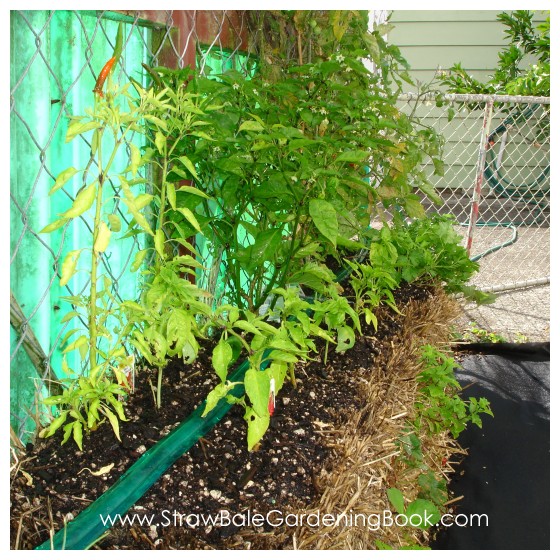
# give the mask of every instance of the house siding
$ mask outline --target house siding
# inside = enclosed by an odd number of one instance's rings
[[[391,13],[389,22],[393,26],[388,36],[389,43],[398,46],[410,66],[410,74],[413,80],[425,84],[433,82],[433,90],[444,89],[434,79],[438,69],[446,70],[459,61],[468,74],[481,81],[487,81],[494,73],[499,60],[499,52],[510,43],[504,31],[506,27],[496,19],[502,11],[486,10],[396,10]],[[428,167],[429,178],[439,190],[445,188],[471,190],[475,182],[476,165],[482,122],[482,110],[459,112],[450,123],[447,119],[447,108],[421,107],[417,113],[422,119],[424,125],[434,126],[446,139],[444,158],[446,172],[443,178],[436,177]],[[534,176],[546,167],[547,161],[540,152],[550,150],[547,142],[536,154],[530,148],[511,146],[511,151],[518,153],[518,160],[515,165],[520,171],[520,176]],[[491,131],[497,127],[506,114],[497,110],[492,120]],[[537,22],[544,21],[547,15],[538,11],[533,18]],[[404,88],[414,92],[416,88],[404,83]]]

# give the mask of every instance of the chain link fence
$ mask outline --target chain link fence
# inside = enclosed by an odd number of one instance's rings
[[[457,230],[463,237],[472,259],[479,261],[480,269],[471,282],[480,289],[497,293],[495,304],[480,307],[470,304],[465,305],[465,321],[475,323],[481,328],[504,335],[510,340],[519,339],[543,340],[549,337],[550,228],[550,98],[471,95],[421,96],[411,94],[400,96],[401,110],[414,115],[423,126],[431,126],[444,137],[443,175],[437,175],[432,165],[424,169],[443,201],[438,207],[424,197],[426,211],[453,214],[460,225]]]
[[[84,215],[51,234],[40,234],[41,230],[71,206],[82,184],[79,173],[52,197],[48,195],[58,174],[70,166],[83,170],[90,162],[91,147],[87,135],[69,144],[64,143],[69,116],[82,114],[94,104],[92,91],[101,68],[112,55],[119,22],[124,23],[124,49],[114,79],[122,84],[132,78],[144,84],[145,76],[142,65],[176,68],[191,67],[206,75],[234,68],[247,74],[249,62],[245,11],[154,11],[132,12],[58,11],[11,11],[11,72],[10,96],[11,168],[10,209],[11,219],[10,253],[11,257],[11,423],[13,434],[23,441],[33,432],[42,409],[39,400],[50,391],[57,392],[57,381],[64,376],[62,347],[68,334],[75,329],[87,328],[84,319],[77,317],[63,324],[60,320],[74,308],[62,298],[70,296],[88,296],[90,288],[87,271],[78,272],[66,286],[60,287],[61,265],[67,253],[76,248],[91,246],[91,221]],[[100,273],[110,279],[114,305],[123,300],[137,298],[139,284],[138,275],[130,272],[131,262],[143,241],[134,237],[116,240],[100,258]],[[126,231],[127,215],[116,197],[112,212],[120,217]],[[124,154],[113,166],[122,169],[127,168],[129,154]],[[80,371],[77,354],[74,363],[68,358],[70,369]],[[212,270],[208,249],[206,267]],[[143,138],[136,137],[135,144],[142,146]]]
[[[206,11],[11,11],[11,65],[10,69],[11,175],[10,207],[11,217],[11,423],[15,436],[26,442],[42,412],[38,399],[57,387],[56,380],[63,377],[61,344],[70,330],[87,327],[78,317],[64,324],[60,321],[73,308],[63,297],[89,294],[88,271],[77,274],[66,286],[60,287],[61,264],[68,251],[91,244],[91,224],[83,216],[47,236],[38,232],[70,206],[81,186],[78,174],[53,196],[48,194],[58,173],[70,166],[85,168],[90,158],[91,147],[86,136],[69,144],[64,142],[69,116],[82,114],[93,102],[92,90],[98,73],[113,52],[118,23],[124,23],[124,50],[114,79],[122,83],[132,78],[142,83],[146,76],[141,66],[191,67],[206,75],[234,68],[249,78],[254,69],[258,39],[250,32],[263,24],[263,12],[222,10]],[[480,260],[481,268],[474,282],[478,287],[499,289],[543,282],[549,275],[549,175],[549,100],[452,96],[442,106],[425,97],[409,95],[400,98],[401,110],[414,113],[423,125],[435,127],[446,139],[445,172],[443,178],[426,169],[444,202],[437,208],[425,199],[427,210],[455,214],[465,239],[472,239],[471,254]],[[138,275],[130,272],[130,265],[142,242],[133,237],[114,242],[100,260],[101,273],[110,279],[115,303],[138,296]],[[199,281],[214,294],[220,287],[221,254],[195,240],[204,259],[205,272]],[[287,56],[305,57],[314,38],[292,37],[289,29],[281,30],[287,36],[281,47]],[[519,308],[527,306],[527,294],[540,288],[512,292]],[[125,223],[127,215],[116,200],[113,210]],[[485,131],[482,124],[490,102],[493,110]],[[476,177],[483,177],[479,202],[475,191]],[[127,167],[127,153],[115,165]],[[485,153],[482,166],[478,161],[482,145]],[[515,331],[528,330],[516,325]],[[141,147],[143,138],[135,138]],[[488,313],[497,314],[495,306]]]

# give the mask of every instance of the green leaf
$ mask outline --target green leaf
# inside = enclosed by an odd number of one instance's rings
[[[187,192],[207,199],[211,199],[212,198],[199,189],[195,187],[187,185],[183,185],[178,189],[176,190],[183,192]]]
[[[196,171],[195,167],[190,159],[186,156],[182,156],[178,158],[181,162],[193,176],[194,178],[198,180],[198,175]]]
[[[286,375],[288,367],[286,363],[273,362],[267,370],[266,370],[275,381],[275,389],[277,393],[282,389]]]
[[[167,183],[166,186],[166,193],[167,199],[169,202],[173,210],[176,210],[176,194],[175,185],[172,183]]]
[[[109,214],[107,217],[109,223],[109,227],[112,232],[117,233],[121,230],[122,226],[121,221],[118,215],[114,214]]]
[[[387,491],[387,495],[390,502],[396,511],[397,513],[404,514],[405,509],[404,506],[404,498],[402,493],[399,489],[395,488],[389,488]]]
[[[74,201],[71,208],[61,215],[66,219],[75,218],[81,215],[91,207],[95,199],[97,188],[96,190],[97,182],[96,180],[87,187],[79,192]]]
[[[244,121],[240,126],[238,130],[238,132],[247,131],[261,132],[264,129],[262,124],[256,121]]]
[[[227,382],[225,383],[221,383],[218,385],[207,395],[205,403],[205,408],[201,416],[204,417],[212,410],[213,410],[220,400],[228,394],[233,385],[232,383]]]
[[[236,320],[233,326],[242,330],[243,331],[249,332],[255,334],[261,334],[259,330],[254,326],[252,324],[245,320]]]
[[[73,120],[69,125],[66,136],[65,141],[69,142],[76,136],[84,133],[90,130],[96,129],[102,126],[100,122],[96,121],[91,121],[83,122],[80,120]]]
[[[228,366],[233,357],[233,353],[231,345],[225,339],[221,339],[213,350],[212,357],[212,364],[217,374],[223,383],[226,381]]]
[[[350,327],[346,325],[343,325],[337,328],[337,343],[336,352],[338,353],[343,352],[353,347],[355,343],[355,335],[354,330]]]
[[[80,450],[81,452],[83,449],[83,433],[82,424],[80,421],[76,420],[73,424],[72,435]]]
[[[103,253],[107,248],[109,244],[111,236],[111,230],[103,220],[100,223],[98,234],[95,241],[94,246],[94,252],[99,253]]]
[[[299,360],[295,355],[288,352],[283,351],[275,349],[267,356],[272,360],[276,360],[281,362],[290,363],[297,363]]]
[[[245,374],[244,382],[245,386],[245,391],[251,402],[254,410],[260,417],[268,416],[268,403],[270,391],[270,379],[265,371],[259,371],[253,368],[249,368]]]
[[[136,254],[133,262],[130,268],[131,273],[132,272],[136,272],[140,267],[144,261],[147,251],[147,249],[143,249]]]
[[[41,437],[50,437],[63,425],[66,420],[69,411],[63,411],[58,418],[54,419],[49,426],[45,430],[41,432]],[[50,403],[45,398],[44,403],[49,405]]]
[[[69,252],[66,256],[61,266],[61,273],[60,286],[65,286],[74,274],[75,274],[78,260],[81,250],[75,250]]]
[[[120,177],[121,183],[121,187],[125,195],[124,202],[140,227],[145,231],[151,235],[155,235],[154,234],[146,219],[142,214],[138,208],[136,204],[134,196],[127,181],[122,177]]]
[[[431,501],[423,499],[416,499],[410,504],[406,510],[406,515],[408,519],[408,525],[423,529],[427,529],[436,524],[440,521],[441,515],[436,505]]]
[[[110,422],[114,432],[116,436],[119,441],[121,440],[120,435],[120,428],[119,421],[116,415],[111,411],[108,408],[104,407],[103,412],[106,415]]]
[[[407,215],[412,218],[421,218],[425,216],[425,210],[418,197],[414,195],[409,195],[404,201],[404,208]]]
[[[187,208],[177,208],[177,210],[183,214],[183,215],[187,220],[198,232],[202,233],[201,228],[198,221],[191,210]]]
[[[434,166],[434,173],[439,176],[444,176],[444,162],[441,160],[436,158],[432,158],[432,162]]]
[[[338,162],[344,162],[359,163],[363,162],[368,158],[369,154],[367,151],[361,150],[350,150],[344,152],[337,157],[335,161]]]
[[[309,203],[309,209],[310,215],[315,225],[321,234],[323,234],[336,248],[336,243],[339,230],[337,212],[331,203],[323,199],[311,199]]]
[[[248,432],[247,437],[248,449],[252,450],[255,446],[262,438],[268,429],[270,418],[267,411],[266,416],[259,416],[251,407],[247,407],[246,412],[244,417],[248,425]]]
[[[49,195],[51,195],[63,186],[78,172],[75,168],[71,166],[65,170],[60,173],[57,177],[55,183],[49,192]]]

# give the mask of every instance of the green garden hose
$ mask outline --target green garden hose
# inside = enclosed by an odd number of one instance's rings
[[[224,417],[232,406],[224,397],[206,417],[201,417],[205,407],[205,401],[175,429],[146,452],[128,469],[114,485],[49,540],[38,546],[36,550],[84,550],[90,548],[109,528],[102,521],[102,517],[119,515],[124,515],[173,464]],[[246,361],[228,378],[232,382],[242,382],[250,363]],[[243,384],[234,385],[229,394],[237,398],[242,396],[244,391]]]
[[[524,109],[520,114],[511,115],[502,122],[488,137],[484,175],[487,182],[497,196],[518,200],[522,200],[530,204],[536,205],[541,211],[529,222],[523,219],[519,220],[510,220],[502,222],[496,221],[477,221],[476,226],[505,227],[512,229],[512,237],[505,242],[494,246],[472,257],[471,261],[477,261],[490,254],[515,243],[518,238],[517,226],[539,224],[543,222],[542,211],[548,207],[548,201],[542,201],[549,194],[550,188],[546,188],[543,184],[548,178],[550,174],[550,164],[546,166],[537,178],[529,184],[515,184],[504,176],[501,171],[501,160],[505,146],[505,136],[500,144],[500,148],[497,154],[493,148],[498,145],[497,137],[502,134],[506,134],[509,128],[520,116],[525,120],[530,118],[535,113],[539,106],[538,104],[533,104]],[[460,226],[468,226],[468,223],[461,223]]]

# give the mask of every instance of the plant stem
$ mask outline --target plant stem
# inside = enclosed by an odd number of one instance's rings
[[[157,382],[156,399],[156,408],[159,410],[161,407],[161,388],[162,384],[163,368],[162,366],[158,366],[158,378]]]

